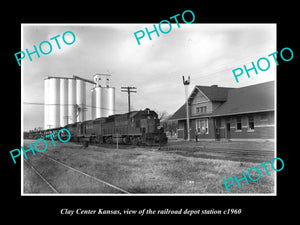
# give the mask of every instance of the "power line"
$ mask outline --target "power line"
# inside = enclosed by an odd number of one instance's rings
[[[46,105],[61,106],[76,106],[76,104],[68,104],[52,103],[46,103],[30,102],[23,102],[23,104],[28,105],[40,105],[44,106]],[[89,105],[85,104],[83,105],[86,107],[95,108],[107,110],[112,110],[111,108],[99,107]],[[123,112],[123,110],[114,110],[117,111]]]
[[[132,87],[128,86],[129,87],[121,87],[121,92],[127,92],[128,94],[128,113],[130,113],[130,93],[137,93],[136,89],[135,91],[136,87]]]
[[[265,51],[258,51],[260,52],[256,52],[255,55],[244,57],[235,61],[235,62],[230,65],[223,65],[218,67],[211,72],[206,72],[204,73],[200,72],[194,73],[195,79],[193,80],[197,82],[198,80],[204,81],[202,80],[212,76],[213,75],[216,77],[224,75],[225,74],[220,72],[229,71],[231,75],[232,71],[231,70],[238,67],[242,67],[244,65],[249,64],[254,60],[260,58],[261,55],[266,55]]]

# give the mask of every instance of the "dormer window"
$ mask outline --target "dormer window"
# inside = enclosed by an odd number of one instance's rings
[[[199,107],[196,107],[196,113],[206,113],[207,111],[207,106],[203,106]]]

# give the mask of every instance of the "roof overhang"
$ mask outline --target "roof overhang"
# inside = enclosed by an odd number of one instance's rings
[[[274,109],[264,109],[266,110],[262,110],[248,111],[240,112],[232,113],[218,114],[216,115],[212,114],[211,117],[215,117],[230,116],[234,115],[249,114],[254,113],[267,112],[274,111]]]

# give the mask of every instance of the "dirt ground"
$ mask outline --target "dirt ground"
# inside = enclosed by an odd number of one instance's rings
[[[44,153],[36,152],[36,156],[28,153],[28,161],[49,183],[60,193],[94,193],[101,194],[118,192],[82,175],[46,159],[43,155],[48,156],[71,167],[97,178],[121,188],[132,194],[228,194],[222,180],[236,175],[238,179],[242,178],[242,170],[247,174],[248,170],[253,167],[259,168],[261,172],[261,178],[257,181],[252,181],[248,178],[249,185],[243,180],[239,181],[241,185],[240,189],[236,183],[229,188],[231,194],[274,194],[274,172],[269,163],[267,166],[270,176],[267,175],[263,167],[258,167],[261,163],[256,162],[236,161],[204,157],[195,157],[161,149],[155,148],[143,148],[133,147],[120,149],[108,148],[90,145],[86,148],[74,143],[61,143],[57,140],[55,148],[49,140],[47,149]],[[24,193],[54,193],[45,183],[29,166],[24,163]],[[254,179],[258,177],[257,171],[252,171],[250,176]],[[28,142],[34,143],[34,140],[25,140],[24,147],[28,149]],[[45,147],[41,145],[41,150]],[[205,149],[209,149],[207,145]]]

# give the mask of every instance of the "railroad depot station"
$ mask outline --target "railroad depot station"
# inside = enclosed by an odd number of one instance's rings
[[[273,140],[275,132],[274,117],[274,81],[238,88],[217,87],[217,85],[207,86],[195,86],[188,98],[190,131],[190,139],[195,140],[197,135],[197,140],[235,140],[248,141],[246,140],[260,141]],[[169,120],[178,121],[177,134],[177,138],[187,139],[186,103],[184,103],[174,114]]]

